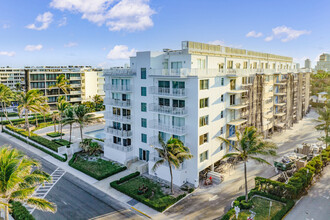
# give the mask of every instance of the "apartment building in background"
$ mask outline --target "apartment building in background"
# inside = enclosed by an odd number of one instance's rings
[[[106,129],[106,138],[104,150],[105,156],[110,159],[128,165],[139,163],[139,170],[161,178],[170,181],[170,174],[167,165],[162,165],[153,173],[152,168],[159,157],[155,148],[160,147],[158,139],[159,134],[166,142],[171,136],[180,139],[190,150],[193,158],[184,162],[179,169],[173,169],[174,183],[179,186],[187,182],[199,186],[199,173],[209,167],[214,170],[214,164],[233,149],[221,141],[220,137],[228,138],[234,145],[236,140],[235,132],[243,129],[247,126],[254,126],[267,137],[277,130],[282,130],[291,126],[302,118],[308,110],[309,102],[309,73],[306,69],[301,72],[297,69],[291,57],[282,56],[221,46],[188,41],[183,41],[181,50],[164,49],[163,52],[137,52],[136,56],[130,58],[130,68],[114,68],[104,70],[105,81]]]
[[[68,101],[73,104],[80,103],[83,101],[91,101],[94,95],[98,94],[104,97],[104,93],[103,89],[104,81],[103,73],[102,69],[98,69],[87,66],[46,66],[30,67],[28,66],[23,68],[12,68],[8,67],[4,68],[0,68],[0,78],[2,83],[8,86],[12,89],[15,89],[15,84],[20,83],[25,90],[38,89],[48,98],[48,103],[52,106],[56,104],[59,96],[65,95]],[[69,94],[66,94],[58,88],[54,88],[50,89],[49,87],[56,84],[56,78],[63,73],[68,80],[72,88],[69,90]]]
[[[319,61],[318,61],[316,66],[315,67],[316,70],[321,70],[326,72],[330,71],[330,54],[324,53],[320,55]]]

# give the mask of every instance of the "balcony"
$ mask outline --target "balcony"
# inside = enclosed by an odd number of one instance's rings
[[[171,134],[175,134],[181,136],[186,134],[186,126],[179,126],[163,124],[159,122],[157,121],[159,120],[153,120],[151,121],[150,122],[151,128],[161,131],[166,132]]]
[[[70,81],[81,80],[81,77],[70,77],[69,81],[70,79]]]
[[[165,88],[154,86],[150,86],[149,89],[150,93],[153,94],[163,96],[168,96],[181,97],[185,97],[187,93],[187,90],[184,88]]]
[[[116,129],[112,127],[107,127],[107,132],[114,135],[124,137],[131,137],[132,135],[132,131],[127,131],[119,129]]]
[[[128,116],[114,115],[110,112],[106,112],[105,114],[105,118],[108,119],[116,121],[126,122],[130,122],[131,120],[131,115]]]
[[[80,91],[70,91],[70,95],[75,95],[83,93]]]
[[[285,93],[279,92],[275,92],[274,95],[277,96],[285,96],[287,94]]]
[[[103,70],[105,77],[106,75],[110,76],[125,77],[130,77],[136,75],[136,70],[128,68],[113,68],[111,69],[105,69]]]
[[[247,121],[248,120],[244,119],[240,118],[242,119],[236,119],[232,120],[226,124],[230,125],[237,126],[238,126],[243,124],[247,122]]]
[[[82,101],[82,98],[70,98],[70,102],[78,102]]]
[[[81,84],[71,84],[71,87],[74,88],[80,88],[81,86]]]
[[[286,112],[276,112],[274,115],[278,117],[282,117],[282,116],[286,115]]]
[[[156,104],[151,104],[150,103],[149,108],[150,111],[164,114],[175,115],[187,115],[187,109],[185,108],[174,107],[168,106],[163,106]]]
[[[131,87],[128,85],[122,86],[124,85],[118,85],[104,84],[104,90],[110,90],[116,92],[131,92]]]
[[[105,98],[104,100],[104,104],[106,105],[110,105],[120,107],[129,107],[131,106],[131,102],[130,100],[122,101],[124,100],[119,100],[115,99]]]
[[[112,143],[110,141],[106,141],[105,143],[107,147],[108,146],[114,149],[125,152],[129,152],[133,150],[133,147],[131,146],[124,146],[120,144]]]
[[[277,103],[274,103],[275,106],[285,106],[287,104],[285,102],[281,102],[281,101]]]
[[[234,110],[238,110],[248,107],[248,105],[246,104],[237,104],[235,105],[231,105],[227,107],[227,109]]]

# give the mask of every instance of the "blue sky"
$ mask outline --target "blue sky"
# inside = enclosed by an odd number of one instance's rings
[[[322,52],[330,52],[330,1],[324,0],[224,0],[124,0],[0,0],[0,66],[22,67],[28,65],[87,65],[107,67],[121,65],[127,62],[127,57],[141,50],[155,50],[159,51],[165,48],[180,49],[182,40],[188,40],[208,43],[209,42],[230,46],[294,57],[296,62],[303,63],[304,58],[309,58],[314,62]]]

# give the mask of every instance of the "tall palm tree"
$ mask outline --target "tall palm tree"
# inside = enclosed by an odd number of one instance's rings
[[[74,106],[75,119],[76,121],[80,126],[81,141],[83,141],[83,128],[85,124],[86,123],[92,121],[94,119],[94,115],[92,114],[88,114],[89,112],[88,108],[84,105],[76,105],[78,106]]]
[[[39,110],[40,108],[40,106],[43,101],[43,95],[39,90],[33,89],[26,92],[20,92],[18,95],[20,105],[18,106],[19,112],[21,115],[24,111],[25,113],[25,117],[26,129],[28,132],[29,137],[30,135],[29,122],[28,118],[28,114],[31,110],[31,112],[35,112]]]
[[[69,83],[71,82],[67,79],[66,79],[64,74],[59,75],[56,79],[56,81],[55,85],[53,85],[49,86],[49,89],[54,88],[59,88],[61,90],[66,94],[67,94],[70,92],[67,90],[72,89],[72,88]]]
[[[44,199],[33,197],[32,195],[39,184],[46,182],[44,181],[50,182],[52,177],[48,174],[40,170],[40,163],[37,161],[29,158],[16,149],[11,149],[10,147],[2,146],[0,150],[0,188],[1,206],[5,208],[5,219],[8,220],[9,218],[9,209],[10,205],[9,201],[16,201],[27,204],[37,209],[45,211],[56,212],[56,205]]]
[[[34,114],[35,112],[36,127],[38,127],[38,113],[42,113],[44,116],[44,122],[45,120],[45,115],[44,115],[47,110],[49,109],[49,105],[47,103],[47,97],[43,96],[41,96],[37,98],[38,106],[37,104],[37,109],[33,110]],[[41,92],[40,95],[42,95]]]
[[[57,107],[57,108],[59,112],[59,118],[60,118],[59,122],[61,123],[59,123],[60,129],[59,129],[61,140],[62,138],[62,132],[63,126],[62,119],[64,116],[64,112],[67,107],[68,109],[69,104],[65,99],[65,97],[64,96],[60,96],[58,100]]]
[[[318,120],[316,121],[320,123],[315,127],[316,129],[317,130],[324,131],[325,135],[325,136],[321,138],[323,139],[327,148],[329,141],[330,143],[329,131],[330,133],[330,101],[328,104],[327,102],[323,108],[321,108],[317,109],[317,113],[319,114]]]
[[[40,111],[43,116],[44,122],[45,124],[46,122],[46,114],[50,111],[50,107],[48,103],[47,104],[47,100],[46,98],[44,103],[41,103],[41,107]]]
[[[65,109],[64,114],[63,126],[64,125],[65,125],[69,124],[70,126],[70,131],[69,142],[71,142],[72,132],[72,127],[73,123],[77,122],[76,121],[74,112],[74,108],[71,106],[69,106],[69,107]]]
[[[159,155],[160,159],[156,162],[152,168],[152,169],[155,173],[156,170],[160,165],[167,164],[169,168],[171,179],[171,193],[174,194],[173,185],[173,179],[172,166],[177,169],[181,167],[180,166],[184,161],[185,160],[190,159],[194,156],[190,154],[190,151],[188,147],[184,146],[184,145],[181,140],[175,138],[171,138],[165,143],[160,134],[159,135],[159,144],[160,142],[162,148],[155,148]]]
[[[52,120],[54,127],[54,132],[56,132],[56,122],[59,121],[60,117],[58,112],[53,112],[52,115]]]
[[[247,175],[247,163],[249,159],[253,160],[259,163],[266,164],[270,165],[270,163],[265,160],[257,155],[270,156],[276,156],[276,151],[277,147],[274,143],[270,142],[264,140],[262,134],[258,133],[256,127],[250,126],[252,127],[246,127],[244,131],[240,133],[236,132],[237,139],[236,144],[231,144],[231,142],[227,139],[221,137],[219,138],[229,145],[231,145],[236,152],[228,153],[222,159],[230,157],[242,160],[244,164],[245,191],[245,197],[246,203],[248,200]]]
[[[1,114],[1,121],[2,127],[3,129],[2,119],[4,114],[6,118],[10,123],[12,125],[13,125],[11,121],[8,117],[6,106],[12,100],[13,94],[9,87],[3,84],[0,84],[0,99],[2,111]]]

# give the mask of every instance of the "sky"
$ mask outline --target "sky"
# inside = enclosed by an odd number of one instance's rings
[[[164,48],[181,49],[181,42],[187,40],[221,45],[293,57],[295,62],[301,63],[302,68],[306,58],[310,58],[314,66],[320,54],[330,51],[330,0],[175,0],[0,0],[0,66],[22,67],[27,66],[56,65],[88,65],[107,68],[113,66],[118,66],[128,63],[129,56],[134,56],[137,51],[160,51]]]

